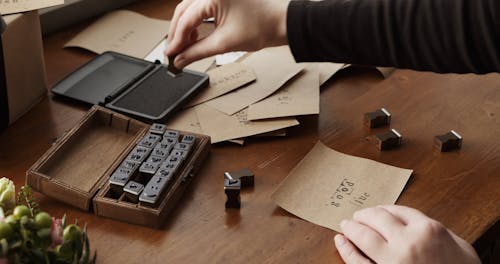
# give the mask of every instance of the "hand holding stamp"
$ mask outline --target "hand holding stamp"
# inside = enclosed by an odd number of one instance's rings
[[[174,63],[175,59],[176,56],[168,56],[168,66],[167,70],[169,74],[173,77],[175,77],[182,72],[182,69],[177,68]]]

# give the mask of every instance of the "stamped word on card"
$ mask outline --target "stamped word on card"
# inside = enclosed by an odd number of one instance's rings
[[[210,100],[225,94],[233,90],[252,82],[256,80],[256,76],[253,69],[241,63],[231,63],[223,66],[212,69],[207,72],[210,78],[210,86],[203,90],[194,98],[188,104],[188,106],[196,105]]]
[[[112,51],[139,58],[145,58],[152,49],[160,43],[167,33],[171,22],[164,20],[153,19],[131,11],[125,10],[119,10],[106,14],[67,43],[64,47],[78,47],[86,49],[99,54],[108,51]]]
[[[208,105],[228,115],[232,115],[242,110],[250,105],[263,99],[274,93],[288,81],[299,73],[304,68],[295,62],[288,46],[268,48],[253,53],[241,62],[253,69],[257,78],[256,81],[242,88],[207,102]]]
[[[247,120],[247,109],[240,111],[234,115],[230,116],[223,113],[205,104],[201,104],[194,107],[203,133],[211,137],[212,143],[235,139],[238,139],[250,136],[283,129],[289,127],[294,126],[299,124],[295,118],[283,118],[266,120],[255,122]]]

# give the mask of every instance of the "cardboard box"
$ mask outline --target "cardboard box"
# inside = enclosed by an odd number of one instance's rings
[[[26,13],[2,16],[6,23],[5,31],[1,34],[0,67],[0,131],[4,130],[6,127],[14,122],[27,112],[47,94],[47,85],[42,42],[40,25],[37,11],[31,11]]]
[[[109,181],[110,177],[149,130],[149,125],[130,118],[99,106],[94,106],[80,122],[53,145],[27,172],[27,184],[37,191],[61,201],[87,211],[92,210],[97,215],[131,223],[156,228],[162,227],[169,213],[174,207],[208,155],[211,143],[208,136],[190,133],[196,137],[188,158],[183,161],[176,174],[171,180],[168,188],[159,195],[160,199],[154,205],[130,200],[125,193],[117,194],[112,189]],[[187,134],[181,131],[182,136]],[[135,177],[129,180],[136,181]]]

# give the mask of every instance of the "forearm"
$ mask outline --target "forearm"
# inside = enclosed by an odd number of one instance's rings
[[[473,72],[477,73],[500,72],[500,20],[497,16],[500,12],[500,1],[496,0],[327,0],[321,2],[293,1],[288,5],[287,20],[287,30],[288,42],[297,61],[327,61],[380,66],[389,66],[439,72]]]

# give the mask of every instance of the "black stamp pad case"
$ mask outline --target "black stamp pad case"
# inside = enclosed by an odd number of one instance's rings
[[[158,122],[163,122],[178,109],[198,91],[208,86],[209,78],[207,74],[186,69],[174,76],[167,71],[167,66],[158,62],[154,63],[113,52],[105,52],[87,63],[63,79],[51,89],[54,94],[95,105],[100,105],[149,123]]]

